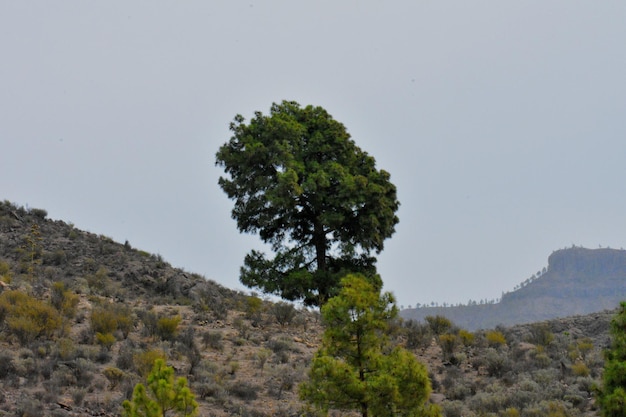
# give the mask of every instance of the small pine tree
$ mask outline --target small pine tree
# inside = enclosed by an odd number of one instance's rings
[[[602,416],[607,417],[622,417],[626,416],[626,302],[621,302],[618,313],[611,321],[611,347],[605,353],[605,362],[602,387],[598,389],[597,396],[601,408]]]
[[[338,295],[330,299],[321,309],[323,319],[326,326],[321,347],[315,355],[309,374],[309,380],[300,386],[300,397],[326,413],[329,409],[358,410],[363,417],[374,416],[396,416],[401,417],[436,416],[440,413],[437,408],[427,403],[431,388],[426,368],[407,350],[392,345],[389,337],[390,329],[389,323],[398,315],[391,293],[383,294],[364,278],[356,275],[349,275],[341,281],[343,287]]]
[[[174,371],[172,367],[167,366],[162,359],[157,359],[154,364],[152,371],[148,376],[147,381],[147,387],[140,383],[135,386],[131,400],[125,400],[122,405],[124,417],[164,417],[168,411],[172,411],[176,412],[178,416],[189,417],[196,415],[198,406],[194,395],[189,388],[186,378],[180,377],[174,380]]]

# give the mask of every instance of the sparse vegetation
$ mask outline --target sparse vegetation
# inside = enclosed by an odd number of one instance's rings
[[[132,401],[134,387],[141,382],[149,393],[147,378],[159,358],[172,367],[177,376],[186,377],[189,390],[196,394],[199,414],[213,417],[240,416],[313,416],[298,396],[297,385],[307,382],[312,357],[321,344],[322,325],[318,312],[292,308],[289,303],[274,304],[255,295],[228,290],[199,275],[171,268],[162,258],[78,229],[69,224],[43,219],[26,210],[6,202],[0,204],[0,279],[5,285],[0,290],[0,415],[50,417],[97,414],[108,417],[121,415],[123,400]],[[609,322],[614,312],[476,331],[460,329],[454,322],[392,321],[389,342],[402,346],[427,367],[433,393],[445,416],[485,417],[586,416],[598,415],[600,402],[592,398],[597,387],[602,387],[604,360],[601,349],[608,345]],[[26,244],[34,223],[38,225],[38,248],[31,252]]]

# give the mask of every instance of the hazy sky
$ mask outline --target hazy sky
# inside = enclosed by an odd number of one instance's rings
[[[396,235],[389,239],[377,265],[387,288],[404,305],[434,301],[454,303],[496,298],[546,265],[551,251],[572,245],[626,247],[626,4],[623,0],[449,1],[232,1],[4,1],[0,2],[0,199],[48,210],[49,216],[162,256],[173,265],[201,274],[231,288],[242,288],[237,273],[248,250],[263,247],[256,235],[240,235],[230,215],[232,203],[216,184],[222,171],[214,166],[216,150],[231,137],[227,126],[238,112],[248,119],[258,110],[267,113],[272,102],[287,100],[322,106],[347,127],[357,145],[376,158],[378,168],[390,171],[401,205]]]

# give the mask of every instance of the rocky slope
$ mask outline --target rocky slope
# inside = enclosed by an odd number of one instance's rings
[[[176,376],[185,376],[200,405],[200,416],[314,416],[298,398],[297,384],[306,378],[308,364],[318,345],[322,329],[318,314],[283,303],[271,303],[254,295],[230,290],[197,274],[170,267],[160,256],[149,254],[103,236],[81,231],[64,222],[47,220],[44,210],[26,210],[4,201],[0,206],[0,416],[40,417],[45,416],[119,416],[121,402],[129,397],[136,382],[145,382],[146,371],[159,356],[176,369]],[[597,416],[591,388],[599,381],[603,364],[602,349],[608,345],[608,325],[613,311],[604,312],[488,330],[469,332],[441,319],[432,323],[396,322],[395,342],[408,348],[428,367],[433,386],[432,400],[441,405],[446,417],[476,416]],[[32,319],[28,311],[14,309],[17,299],[27,300],[32,311],[42,310],[62,318],[59,324],[47,323],[33,334],[21,319]],[[571,270],[566,261],[561,270]],[[330,415],[352,415],[338,412]]]

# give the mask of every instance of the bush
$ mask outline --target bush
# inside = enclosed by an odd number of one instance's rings
[[[96,339],[97,343],[107,350],[111,350],[111,347],[115,344],[116,340],[115,336],[113,334],[109,333],[102,333],[98,332],[97,334],[96,332]]]
[[[257,386],[244,381],[236,381],[229,386],[228,393],[242,400],[247,401],[252,401],[257,399],[259,389],[261,388]]]
[[[485,337],[487,342],[490,347],[496,347],[494,348],[500,347],[506,345],[506,339],[503,333],[499,331],[495,330],[491,330],[486,332]]]
[[[93,308],[90,320],[92,333],[97,334],[97,333],[106,334],[112,334],[119,330],[126,338],[134,326],[134,321],[132,313],[129,307],[117,303],[115,304],[106,302],[101,305]]]
[[[109,389],[115,389],[122,381],[127,375],[121,370],[117,368],[113,367],[108,367],[103,370],[104,377],[105,376],[109,382]]]
[[[0,354],[0,379],[3,379],[12,374],[15,373],[16,370],[13,358],[14,358],[12,353],[3,350]]]
[[[112,333],[117,330],[117,321],[118,315],[113,304],[104,304],[106,305],[95,307],[92,311],[90,322],[92,331],[94,334],[99,333],[105,334]]]
[[[471,346],[474,344],[474,340],[475,338],[474,334],[466,330],[462,329],[458,331],[458,336],[464,346]]]
[[[405,332],[407,339],[406,346],[410,349],[414,349],[427,347],[430,343],[432,338],[432,334],[429,325],[420,323],[414,320],[409,320],[404,322]]]
[[[443,316],[438,315],[436,316],[426,316],[425,319],[429,326],[432,332],[436,335],[440,335],[445,333],[449,331],[452,327],[452,322],[447,318]]]
[[[51,304],[64,316],[68,318],[73,318],[76,313],[77,306],[80,300],[78,296],[71,291],[67,290],[62,282],[56,282],[52,285],[51,292]]]
[[[442,349],[443,354],[445,360],[449,360],[452,355],[457,344],[457,338],[455,334],[446,333],[448,334],[443,334],[439,336],[439,343]]]
[[[571,369],[574,375],[578,377],[586,377],[590,375],[590,371],[586,364],[583,362],[575,362],[575,363],[571,365]]]
[[[41,337],[49,339],[62,327],[62,322],[61,317],[57,310],[50,305],[28,295],[20,291],[15,290],[13,291],[6,291],[0,295],[0,319],[5,318],[8,329],[19,341],[24,346]]]
[[[137,372],[142,376],[147,376],[152,369],[157,359],[167,360],[166,354],[162,351],[157,349],[152,349],[134,355],[134,362]]]
[[[503,353],[501,353],[491,348],[486,352],[485,357],[485,366],[489,376],[501,377],[512,368],[512,364],[509,358]]]
[[[293,320],[296,314],[296,310],[292,304],[280,301],[276,303],[272,306],[271,311],[275,318],[278,323],[282,326],[289,325]]]
[[[222,338],[222,334],[219,332],[207,331],[202,336],[202,340],[206,348],[211,348],[215,350],[221,351],[223,348]]]
[[[157,320],[157,330],[156,334],[163,340],[171,341],[175,339],[177,335],[178,331],[178,326],[181,321],[181,317],[177,315],[173,317],[162,317]]]
[[[554,335],[551,331],[549,326],[545,323],[537,323],[532,325],[530,330],[531,336],[529,342],[538,345],[544,346],[548,346],[554,339]]]

